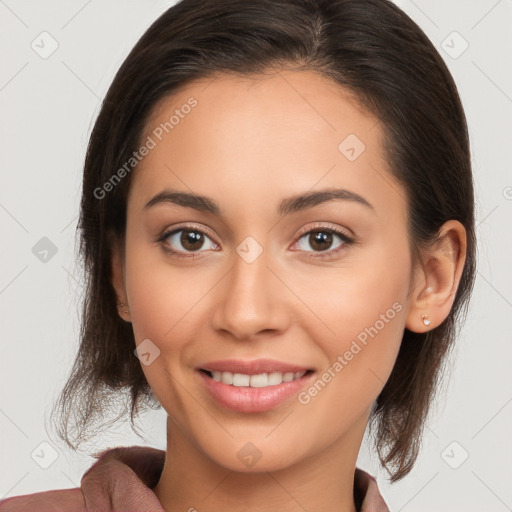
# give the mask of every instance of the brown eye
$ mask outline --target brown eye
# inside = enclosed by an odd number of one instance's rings
[[[203,233],[196,231],[190,231],[182,230],[181,232],[182,234],[180,238],[180,242],[182,246],[185,250],[193,251],[197,250],[201,248],[204,242],[205,235]]]
[[[165,249],[173,254],[181,256],[191,256],[195,253],[203,252],[202,249],[206,250],[211,249],[217,249],[217,246],[205,232],[198,228],[182,228],[166,232],[159,240]]]
[[[333,242],[333,234],[329,232],[321,231],[313,231],[315,232],[310,232],[309,237],[309,242],[311,247],[316,250],[321,251],[328,250]]]
[[[342,233],[330,228],[318,228],[309,231],[301,236],[298,242],[299,249],[308,252],[336,252],[337,249],[352,242],[351,239]],[[336,239],[341,240],[333,248],[333,244],[336,244]],[[308,245],[312,250],[308,250]]]

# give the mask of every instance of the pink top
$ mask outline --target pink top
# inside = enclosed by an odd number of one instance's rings
[[[156,496],[152,490],[157,484],[164,465],[165,451],[143,446],[109,448],[100,453],[97,460],[82,477],[80,488],[45,491],[27,495],[11,497],[0,501],[0,512],[158,512],[165,512]],[[375,479],[363,470],[355,468],[354,497],[358,512],[390,512],[380,493]]]

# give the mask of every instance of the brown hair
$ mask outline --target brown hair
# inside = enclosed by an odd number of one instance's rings
[[[132,327],[118,316],[115,293],[111,283],[111,248],[114,238],[123,240],[126,224],[126,201],[131,179],[131,172],[99,199],[97,192],[137,150],[149,113],[158,101],[195,79],[214,76],[217,72],[249,75],[280,67],[315,71],[355,93],[359,99],[385,126],[387,152],[391,170],[407,192],[410,244],[414,262],[419,256],[419,249],[435,242],[441,225],[452,218],[461,222],[467,231],[467,258],[451,312],[442,324],[424,334],[405,330],[396,363],[372,411],[369,425],[376,430],[375,443],[381,464],[389,470],[393,483],[409,473],[417,459],[423,427],[447,356],[457,334],[457,318],[465,316],[475,276],[474,195],[466,121],[456,86],[442,59],[423,31],[394,4],[386,0],[182,0],[162,14],[141,37],[118,71],[108,91],[90,137],[84,168],[80,218],[78,228],[86,281],[79,350],[69,378],[52,412],[58,412],[58,435],[74,448],[71,437],[80,444],[94,420],[103,417],[104,410],[122,390],[129,390],[123,414],[130,412],[131,424],[152,396],[138,359],[134,355],[135,342]]]

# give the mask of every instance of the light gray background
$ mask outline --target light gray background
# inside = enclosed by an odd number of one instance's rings
[[[74,255],[74,239],[80,194],[81,170],[87,141],[101,101],[118,67],[146,28],[174,1],[115,0],[31,1],[0,0],[2,59],[0,63],[1,140],[2,184],[0,195],[0,220],[2,232],[0,291],[1,308],[0,497],[78,486],[82,475],[94,459],[74,453],[51,437],[45,426],[45,416],[63,384],[77,348],[80,273]],[[512,357],[512,273],[511,269],[512,157],[512,2],[508,0],[449,1],[445,0],[396,0],[399,5],[425,30],[447,63],[459,87],[469,124],[476,185],[479,267],[469,318],[450,362],[452,372],[426,430],[421,455],[411,475],[391,487],[364,442],[358,465],[377,476],[382,493],[393,511],[512,511]],[[141,418],[148,445],[165,449],[165,413],[160,409]],[[97,441],[97,448],[144,443],[124,425]],[[31,250],[43,236],[51,240],[58,252],[43,263]],[[51,49],[49,36],[39,36],[45,30],[58,42],[58,49],[45,60],[31,48],[31,42]]]

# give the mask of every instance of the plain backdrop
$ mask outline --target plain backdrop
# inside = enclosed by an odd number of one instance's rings
[[[71,366],[78,345],[80,272],[75,256],[75,232],[80,194],[81,171],[87,142],[102,99],[118,67],[146,28],[174,2],[159,0],[85,0],[55,1],[0,0],[0,40],[1,159],[0,220],[2,232],[0,282],[1,330],[0,395],[0,497],[78,486],[82,475],[95,459],[69,450],[45,429],[45,420]],[[512,509],[512,326],[512,250],[510,222],[512,218],[512,3],[508,0],[398,0],[399,4],[426,32],[447,63],[457,83],[467,115],[471,139],[477,201],[478,273],[469,316],[449,364],[449,379],[428,423],[420,456],[412,473],[399,483],[390,486],[365,440],[357,464],[377,477],[382,494],[393,511],[431,511],[500,512]],[[97,449],[119,445],[144,444],[165,449],[165,412],[159,409],[140,418],[147,440],[139,439],[125,423],[97,440]]]

